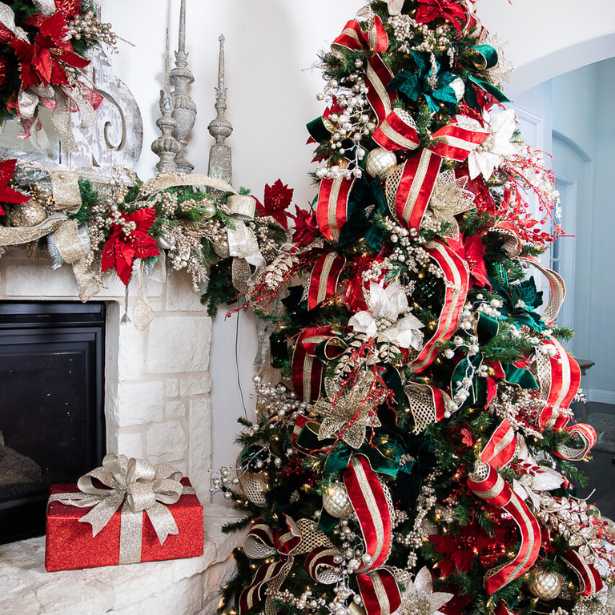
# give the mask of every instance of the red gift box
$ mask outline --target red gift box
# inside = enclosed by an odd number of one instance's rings
[[[80,508],[64,504],[57,500],[49,503],[47,514],[47,523],[45,565],[47,571],[54,571],[119,565],[121,516],[121,507],[115,513],[106,526],[94,537],[90,523],[82,523],[78,520],[89,512],[92,508]],[[141,562],[167,560],[202,556],[204,549],[204,535],[203,510],[196,494],[183,494],[177,503],[168,505],[180,533],[168,536],[162,545],[147,514],[143,511]],[[76,484],[52,485],[50,494],[73,493],[80,492]],[[185,486],[190,487],[189,479],[183,477],[180,482]]]

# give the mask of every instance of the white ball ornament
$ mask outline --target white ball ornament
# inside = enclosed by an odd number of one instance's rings
[[[538,566],[533,569],[534,579],[527,584],[531,593],[538,598],[542,600],[549,601],[558,597],[562,589],[562,581],[560,575],[554,572],[547,571],[542,566]]]
[[[330,487],[329,487],[323,497],[323,504],[324,508],[331,516],[342,519],[349,516],[354,511],[349,497],[344,485],[340,483],[337,483]]]
[[[397,160],[395,154],[383,148],[378,148],[368,152],[366,159],[366,172],[372,177],[378,177],[383,181],[387,176],[397,165]]]

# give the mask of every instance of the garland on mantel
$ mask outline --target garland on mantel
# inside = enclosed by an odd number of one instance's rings
[[[35,255],[42,240],[46,241],[56,269],[64,263],[72,265],[78,286],[80,299],[85,302],[105,287],[104,278],[115,272],[127,287],[133,275],[139,279],[139,316],[134,323],[144,329],[154,316],[143,294],[143,277],[159,262],[164,266],[168,259],[172,271],[186,270],[191,276],[195,291],[199,291],[204,282],[210,281],[203,299],[211,316],[215,315],[219,302],[228,302],[249,290],[249,281],[254,272],[272,262],[289,239],[285,214],[279,213],[290,205],[293,192],[279,181],[267,187],[262,205],[244,189],[237,192],[226,182],[197,174],[187,175],[176,173],[159,174],[145,183],[128,171],[124,177],[117,170],[112,180],[88,180],[73,171],[46,168],[34,163],[11,159],[0,162],[0,251],[9,246],[26,246],[31,256]]]

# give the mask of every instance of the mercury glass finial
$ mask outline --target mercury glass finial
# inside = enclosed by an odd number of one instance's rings
[[[169,45],[169,32],[167,28],[166,35],[165,60],[164,83],[163,88],[160,92],[160,99],[159,103],[161,116],[156,123],[161,132],[161,136],[152,143],[151,149],[160,159],[156,166],[157,170],[164,173],[177,170],[177,166],[175,160],[176,156],[181,150],[181,145],[173,135],[174,130],[177,126],[176,120],[172,117],[173,105],[170,89],[170,68]]]
[[[231,135],[233,128],[230,122],[225,118],[227,94],[225,86],[225,71],[224,48],[225,37],[222,34],[219,39],[220,44],[218,78],[218,86],[215,88],[216,92],[216,99],[215,108],[217,112],[217,117],[209,124],[208,129],[211,135],[215,138],[216,142],[210,149],[209,166],[208,173],[210,177],[215,177],[231,183],[232,179],[232,159],[231,148],[225,144],[225,139]]]
[[[177,170],[184,173],[191,173],[195,166],[185,159],[185,149],[187,145],[187,139],[193,129],[197,113],[196,105],[188,93],[188,85],[194,82],[194,77],[188,66],[186,48],[186,11],[185,0],[181,0],[178,50],[176,54],[175,68],[170,73],[171,80],[174,86],[173,103],[173,117],[176,121],[177,125],[173,133],[180,144],[181,150],[175,158]]]

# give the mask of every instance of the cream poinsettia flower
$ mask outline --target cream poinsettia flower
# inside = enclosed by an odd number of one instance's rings
[[[503,161],[517,153],[517,146],[511,142],[517,123],[515,113],[513,109],[490,114],[485,112],[484,117],[491,134],[479,147],[470,152],[468,159],[469,175],[472,180],[481,175],[487,181],[493,174],[495,169],[500,167]],[[460,126],[477,130],[484,130],[484,126],[479,121],[463,116],[456,116],[457,122]]]
[[[524,438],[519,433],[517,436],[517,452],[518,462],[517,467],[523,472],[519,478],[513,480],[513,489],[518,496],[524,500],[530,500],[536,510],[540,509],[540,498],[539,493],[543,491],[550,491],[559,488],[564,481],[564,477],[560,473],[553,469],[545,466],[538,465],[537,461],[532,457],[530,453]]]
[[[425,325],[409,312],[408,300],[405,291],[397,281],[385,286],[372,281],[367,302],[369,311],[360,311],[349,320],[349,324],[354,330],[380,342],[388,341],[402,348],[413,348],[419,352],[423,345],[423,333],[419,330]]]
[[[406,588],[402,596],[402,600],[400,606],[393,615],[407,615],[418,613],[429,615],[443,615],[439,609],[451,600],[455,595],[451,593],[439,592],[433,592],[432,577],[428,568],[424,567],[418,573],[414,581],[404,580]]]

